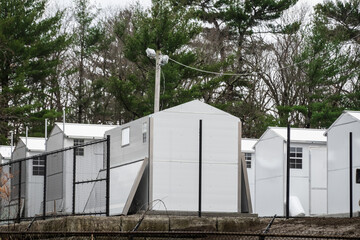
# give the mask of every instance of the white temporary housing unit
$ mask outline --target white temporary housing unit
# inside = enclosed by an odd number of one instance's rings
[[[53,212],[72,213],[73,167],[73,150],[69,150],[60,153],[47,155],[47,178],[46,201],[46,212]],[[47,152],[69,147],[104,138],[104,133],[117,125],[84,124],[72,123],[65,123],[57,122],[51,132],[47,141]],[[103,168],[104,160],[104,144],[94,144],[77,150],[76,155],[76,181],[85,181],[98,178],[99,170]],[[85,206],[89,198],[90,193],[95,183],[84,184],[77,185],[76,192],[76,213],[81,213],[85,211]]]
[[[352,155],[353,165],[352,170],[353,176],[352,180],[353,198],[353,212],[360,211],[359,203],[360,199],[360,190],[359,192],[360,182],[360,111],[345,111],[329,128],[326,133],[328,144],[328,214],[342,214],[349,213],[350,209],[350,160],[350,133],[352,133]]]
[[[241,141],[241,151],[245,160],[247,171],[248,179],[250,190],[252,205],[253,207],[255,203],[255,167],[256,169],[255,153],[254,146],[258,140],[259,139],[242,138]]]
[[[321,215],[327,213],[327,175],[326,138],[324,135],[325,130],[292,128],[290,134],[291,143],[290,154],[290,216],[313,215]],[[256,155],[255,184],[255,201],[254,212],[259,214],[259,216],[272,216],[276,214],[279,216],[285,216],[286,184],[287,140],[287,129],[279,127],[269,127],[254,146]]]
[[[199,198],[201,194],[201,212],[251,212],[251,203],[248,185],[243,162],[240,157],[241,123],[238,118],[202,102],[196,100],[175,107],[164,110],[128,123],[106,132],[105,134],[110,136],[111,142],[110,205],[110,215],[126,214],[136,211],[149,205],[150,209],[158,210],[195,212],[199,210]],[[200,158],[202,163],[200,168]]]
[[[39,213],[41,208],[41,202],[43,195],[44,166],[44,162],[39,158],[35,158],[30,160],[24,161],[22,162],[21,179],[21,198],[24,202],[23,211],[23,217],[32,217]],[[34,156],[43,153],[45,150],[45,138],[27,137],[20,137],[20,138],[16,145],[12,155],[12,161],[25,158]],[[11,170],[13,177],[11,181],[12,188],[11,191],[12,200],[18,201],[19,197],[18,191],[19,183],[19,163],[16,163],[11,166]]]

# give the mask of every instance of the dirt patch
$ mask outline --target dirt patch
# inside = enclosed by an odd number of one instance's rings
[[[326,235],[333,236],[331,235],[348,236],[360,236],[360,218],[331,218],[310,217],[306,218],[302,218],[288,219],[280,218],[276,219],[270,229],[270,233],[302,234],[309,235]],[[272,220],[269,218],[260,218],[260,224],[255,228],[248,230],[254,232],[259,231],[259,227],[262,227],[261,231],[266,228],[267,224]]]

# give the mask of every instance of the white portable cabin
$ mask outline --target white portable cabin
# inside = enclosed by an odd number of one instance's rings
[[[36,158],[22,162],[21,179],[21,197],[24,201],[23,214],[24,217],[32,217],[40,212],[42,197],[43,197],[44,163],[41,158]],[[20,138],[16,145],[12,155],[12,161],[15,160],[34,156],[45,152],[45,138],[27,137],[20,137]],[[13,177],[11,181],[12,188],[11,193],[12,199],[18,201],[19,196],[18,192],[19,182],[19,163],[16,163],[11,166],[11,170]]]
[[[202,102],[196,100],[175,107],[164,110],[128,123],[106,132],[111,138],[110,209],[110,215],[127,214],[145,208],[148,202],[150,209],[159,211],[194,212],[199,211],[199,197],[201,192],[201,212],[252,212],[249,190],[246,174],[243,174],[245,164],[241,160],[240,142],[241,138],[241,123],[238,118]],[[200,168],[200,157],[202,164]]]
[[[72,213],[72,207],[73,171],[73,150],[69,150],[60,153],[47,155],[47,178],[46,201],[46,212],[53,212]],[[57,122],[51,132],[47,141],[47,150],[48,152],[86,143],[104,138],[104,133],[109,130],[115,127],[115,125],[86,124],[70,123],[63,123]],[[82,148],[76,152],[76,181],[85,181],[97,178],[99,170],[103,168],[104,160],[104,144],[96,144]],[[89,198],[90,193],[93,187],[94,183],[76,185],[76,205],[75,212],[80,213],[85,212],[85,205]]]
[[[352,134],[352,158],[353,164],[352,173],[353,175],[352,179],[353,199],[353,212],[360,211],[359,202],[360,204],[360,121],[360,111],[345,111],[329,128],[326,133],[328,144],[328,214],[349,214],[350,208],[350,146],[350,131]]]
[[[250,190],[252,205],[253,207],[255,203],[255,167],[256,169],[255,153],[254,146],[258,140],[259,139],[242,138],[241,141],[241,151],[244,155],[247,171],[248,179]]]
[[[290,135],[290,213],[291,216],[312,215],[322,215],[327,213],[327,174],[326,139],[324,135],[325,130],[291,128]],[[255,201],[254,212],[259,214],[259,216],[272,216],[276,214],[279,216],[285,216],[286,184],[287,148],[287,128],[275,127],[269,127],[254,146],[256,155],[255,184]]]

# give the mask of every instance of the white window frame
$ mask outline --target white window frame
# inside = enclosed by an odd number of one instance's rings
[[[121,131],[121,146],[124,147],[130,145],[130,127],[125,127],[127,128],[123,128]]]
[[[301,147],[290,147],[290,168],[293,169],[302,169],[303,161],[303,148]]]
[[[77,156],[84,156],[84,147],[79,147],[75,149],[74,149],[76,157]],[[73,145],[75,146],[82,145],[85,143],[84,139],[74,139]]]
[[[245,160],[246,164],[246,168],[252,168],[252,153],[244,153]]]
[[[33,176],[44,176],[45,172],[45,156],[39,156],[41,157],[34,158],[32,162],[33,164],[33,173],[32,171]]]

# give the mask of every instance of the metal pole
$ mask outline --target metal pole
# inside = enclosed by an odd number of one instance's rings
[[[22,170],[22,162],[19,162],[19,178],[18,185],[19,183],[18,190],[18,209],[17,222],[20,223],[21,209],[21,186]]]
[[[160,61],[160,57],[161,53],[160,50],[157,50],[156,53],[156,66],[155,83],[155,91],[154,108],[154,113],[158,112],[160,107],[159,108],[160,102],[160,78],[161,70]]]
[[[12,157],[13,151],[14,137],[14,132],[12,131],[10,131],[11,135],[11,160],[13,160]]]
[[[72,214],[75,215],[75,205],[76,197],[75,199],[76,195],[76,183],[75,185],[76,181],[76,149],[78,148],[74,148],[73,151],[73,187],[72,204]]]
[[[109,216],[110,214],[110,135],[107,135],[107,139],[106,144],[107,142],[106,152],[107,156],[106,157],[106,216]]]
[[[349,169],[349,178],[350,188],[349,186],[350,194],[350,213],[350,218],[354,217],[353,216],[353,181],[352,183],[353,176],[352,171],[353,167],[352,150],[352,132],[350,132],[349,135]]]
[[[46,117],[45,122],[45,151],[47,151],[47,133],[48,135],[47,130],[48,124],[48,120]]]
[[[290,202],[289,204],[290,194],[290,123],[288,123],[287,128],[287,158],[286,175],[286,219],[290,218],[289,217],[289,208]]]
[[[46,194],[47,178],[46,179],[47,171],[47,157],[45,154],[44,158],[45,156],[44,163],[44,177],[43,194],[43,218],[45,221],[46,215]]]
[[[65,126],[66,116],[65,107],[63,107],[63,132],[65,136]]]
[[[26,139],[25,144],[27,148],[28,146],[27,147],[28,142],[28,126],[26,126]]]
[[[201,211],[202,195],[202,120],[199,120],[199,196],[198,209],[198,217],[201,217],[202,209]]]

